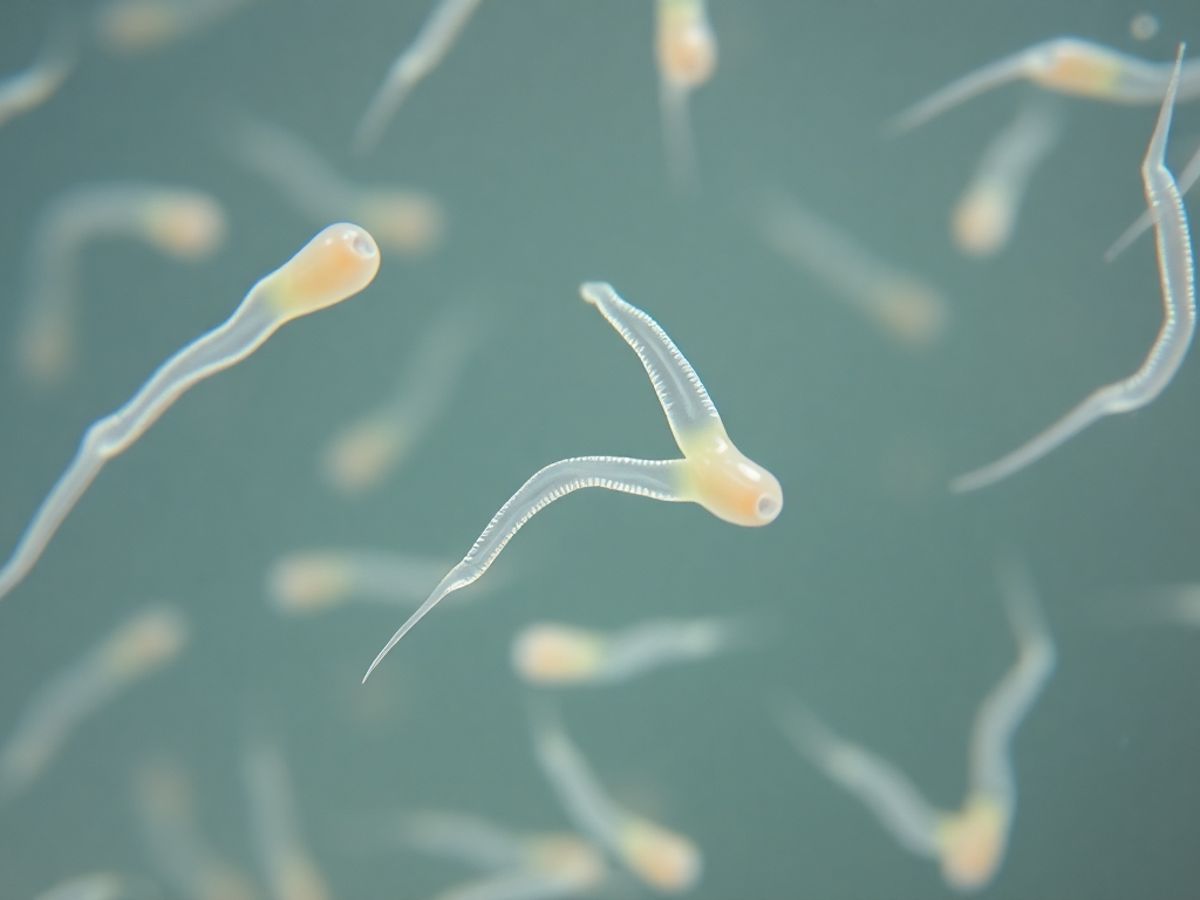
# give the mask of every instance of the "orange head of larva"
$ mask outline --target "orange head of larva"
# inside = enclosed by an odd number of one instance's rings
[[[969,799],[960,812],[946,819],[939,828],[938,836],[943,877],[950,886],[957,890],[968,891],[980,889],[992,879],[1002,858],[1006,839],[1007,816],[995,802],[983,797]]]
[[[701,5],[693,2],[668,2],[660,4],[657,38],[657,53],[659,69],[664,79],[677,87],[692,89],[706,83],[712,76],[716,68],[718,54],[716,41]]]
[[[663,893],[680,893],[690,890],[697,882],[701,874],[702,862],[699,850],[686,838],[648,821],[639,819],[626,824],[622,838],[623,860],[629,869],[646,884]]]
[[[380,263],[380,251],[373,237],[361,226],[339,222],[322,230],[286,263],[259,284],[265,292],[265,299],[284,321],[311,313],[339,303],[366,288],[377,274]]]
[[[688,472],[684,495],[703,506],[714,515],[733,524],[749,527],[757,527],[769,524],[780,514],[783,506],[783,492],[778,480],[768,471],[742,454],[732,443],[721,429],[719,433],[711,433],[683,442]]]
[[[108,661],[112,670],[125,676],[130,676],[157,668],[177,655],[187,641],[187,626],[181,615],[173,609],[162,608],[147,611],[124,627],[109,646]]]
[[[412,255],[428,253],[437,245],[445,229],[445,216],[441,204],[431,196],[414,191],[374,190],[363,199],[359,212],[362,220],[382,245],[401,253]]]
[[[286,557],[275,564],[268,577],[268,590],[277,608],[283,611],[296,614],[308,614],[334,606],[344,599],[351,586],[351,579],[345,562],[335,554],[323,553],[307,553]]]
[[[595,888],[603,882],[606,874],[604,861],[599,851],[590,843],[573,835],[549,834],[534,838],[531,848],[535,869],[552,877],[558,882],[575,889],[584,890]]]
[[[1110,97],[1125,64],[1114,52],[1079,39],[1065,38],[1049,43],[1035,58],[1028,77],[1043,87],[1067,94],[1102,99]]]
[[[603,644],[601,639],[588,631],[563,625],[546,623],[529,626],[516,637],[512,650],[513,667],[526,682],[538,684],[570,683],[580,681],[596,671],[602,656]]]
[[[148,232],[151,239],[166,252],[185,260],[197,260],[212,254],[223,241],[226,233],[226,220],[221,208],[212,198],[204,194],[189,192],[172,192],[153,201],[148,210]]]
[[[1010,236],[1015,212],[1009,194],[997,187],[983,186],[969,192],[955,208],[951,222],[951,232],[955,243],[961,251],[976,257],[991,256],[1004,246]]]

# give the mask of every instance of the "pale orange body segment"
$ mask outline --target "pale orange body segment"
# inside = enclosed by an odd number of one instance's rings
[[[1121,77],[1123,66],[1121,60],[1096,47],[1080,43],[1065,43],[1054,48],[1048,66],[1031,68],[1029,79],[1041,86],[1064,93],[1091,98],[1102,99],[1112,97]]]
[[[960,890],[977,890],[992,880],[1004,855],[1010,816],[993,799],[983,795],[974,795],[967,800],[960,812],[945,817],[938,827],[937,842],[943,876],[949,885]]]
[[[768,524],[774,520],[782,509],[783,498],[781,485],[772,474],[742,454],[728,437],[723,426],[718,422],[710,425],[694,437],[685,435],[680,444],[686,460],[684,483],[679,486],[681,496],[699,504],[720,519],[740,526],[756,527]]]
[[[513,665],[527,680],[537,683],[549,682],[554,683],[573,682],[585,679],[596,672],[603,660],[605,644],[591,633],[584,630],[561,625],[545,624],[530,629],[523,633],[513,647]]]
[[[353,225],[326,228],[275,274],[278,280],[267,293],[268,301],[284,321],[331,306],[366,287],[376,276],[380,263],[380,253],[377,244],[368,232]]]
[[[646,820],[635,818],[625,825],[620,839],[625,863],[642,881],[656,890],[666,893],[680,893],[690,890],[698,883],[702,870],[701,856],[695,845],[682,836]]]
[[[691,89],[706,83],[715,72],[718,56],[716,42],[706,16],[703,3],[692,0],[660,0],[657,27],[656,54],[660,72],[665,79],[678,86]]]

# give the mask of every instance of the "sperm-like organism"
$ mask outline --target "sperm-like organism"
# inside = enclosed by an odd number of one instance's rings
[[[1042,42],[985,66],[957,80],[928,96],[894,118],[887,129],[893,133],[906,131],[925,123],[967,100],[1001,85],[1024,79],[1053,92],[1122,104],[1155,104],[1162,100],[1172,76],[1173,63],[1147,61],[1077,37],[1062,37]],[[1181,63],[1178,92],[1179,99],[1190,100],[1200,96],[1200,58]]]
[[[1165,153],[1183,52],[1181,45],[1175,76],[1171,78],[1141,170],[1147,204],[1153,215],[1162,298],[1165,315],[1160,331],[1141,367],[1126,379],[1099,388],[1054,424],[1017,449],[990,464],[952,480],[951,490],[961,493],[990,485],[1028,466],[1104,416],[1132,411],[1151,403],[1167,386],[1183,363],[1195,331],[1194,261],[1187,217],[1176,181],[1165,164]]]
[[[243,753],[242,770],[243,780],[248,798],[249,820],[253,835],[255,851],[274,900],[328,900],[333,894],[303,842],[291,781],[285,760],[277,747],[261,738],[254,738],[247,745]]]
[[[751,641],[746,622],[715,618],[686,620],[649,620],[615,632],[605,632],[557,623],[536,623],[525,628],[514,638],[511,660],[517,673],[527,683],[544,686],[609,685],[631,680],[659,668],[686,662],[702,660],[746,645]]]
[[[221,205],[209,194],[188,188],[142,183],[114,183],[77,186],[50,202],[39,216],[33,228],[29,284],[24,313],[16,328],[15,357],[22,375],[42,385],[58,383],[74,365],[79,256],[84,245],[96,239],[123,236],[136,238],[181,261],[194,262],[212,256],[226,235],[226,220]]]
[[[581,752],[554,718],[544,711],[534,717],[532,738],[536,758],[573,825],[606,850],[633,875],[645,884],[663,893],[682,893],[695,887],[700,880],[703,864],[701,852],[691,840],[616,804],[598,781]]]
[[[1006,246],[1013,233],[1019,209],[1031,178],[1037,168],[1056,146],[1061,134],[1061,116],[1053,105],[1040,98],[1023,105],[1011,123],[995,136],[986,149],[969,183],[955,207],[951,219],[951,235],[961,252],[978,257],[992,256]]]
[[[442,598],[476,581],[485,573],[511,539],[532,517],[554,501],[583,488],[601,488],[664,501],[697,503],[719,518],[739,526],[762,526],[774,521],[782,509],[783,494],[776,477],[737,450],[699,377],[665,331],[645,312],[621,299],[608,283],[586,283],[580,288],[584,300],[595,306],[637,354],[647,372],[683,458],[674,460],[650,460],[605,456],[588,456],[561,460],[539,470],[500,508],[462,561],[450,570],[429,596],[391,638],[369,667],[363,682],[393,648]]]
[[[31,65],[0,80],[0,126],[42,105],[57,93],[75,66],[77,53],[74,35],[64,28],[59,28],[51,37],[39,56]]]
[[[912,347],[925,347],[938,340],[944,333],[948,317],[948,304],[942,292],[916,275],[900,270],[878,258],[851,236],[793,201],[779,197],[771,200],[761,211],[761,231],[769,246],[795,266],[811,273],[843,297],[849,306],[893,339]]]
[[[481,341],[484,329],[479,326],[481,316],[476,312],[469,314],[464,307],[454,307],[440,313],[406,360],[401,378],[385,402],[358,416],[338,430],[325,447],[320,460],[326,480],[342,494],[356,494],[375,486],[391,471],[398,467],[419,443],[439,417],[449,409],[451,395],[463,372],[467,360]]]
[[[50,681],[32,696],[10,739],[0,749],[0,797],[6,798],[26,788],[41,775],[79,724],[116,698],[129,686],[175,659],[187,643],[188,629],[182,615],[170,608],[154,606],[144,608],[121,624],[98,645]]]
[[[316,223],[342,219],[358,222],[375,237],[381,247],[408,256],[419,256],[430,252],[438,243],[445,229],[445,216],[441,204],[429,194],[418,190],[393,186],[363,186],[350,183],[337,172],[303,139],[279,127],[247,118],[233,120],[229,128],[232,150],[242,164],[276,188],[300,213]]]
[[[709,81],[716,69],[718,55],[717,42],[707,15],[706,0],[657,0],[656,53],[660,86],[660,102],[664,142],[668,171],[677,188],[684,189],[693,185],[696,179],[696,156],[689,114],[689,98],[695,90]]]
[[[134,799],[145,844],[154,863],[174,896],[191,900],[255,900],[257,894],[246,876],[217,855],[197,830],[191,784],[187,775],[176,763],[163,759],[153,759],[140,766],[135,774]]]
[[[412,90],[441,63],[483,0],[435,0],[435,5],[412,43],[395,60],[370,102],[355,132],[354,145],[358,153],[368,152],[377,144],[387,124]]]
[[[426,597],[430,585],[436,583],[446,570],[446,561],[381,551],[325,549],[290,553],[275,562],[268,576],[268,592],[276,608],[291,615],[308,615],[344,605],[352,599],[376,602],[390,606],[416,605]]]
[[[364,289],[374,279],[381,259],[375,240],[359,226],[343,223],[326,227],[284,265],[257,282],[226,322],[189,344],[165,362],[123,407],[90,425],[73,460],[37,510],[8,561],[0,569],[0,599],[8,594],[31,570],[60,526],[106,463],[126,450],[181,396],[194,385],[248,357],[286,322],[340,302]]]
[[[390,838],[389,842],[428,854],[457,861],[489,874],[453,888],[439,895],[439,900],[528,900],[576,896],[594,889],[604,881],[607,872],[603,856],[590,842],[573,833],[518,832],[475,815],[446,811],[431,810],[391,816],[381,828],[372,829],[380,837]]]
[[[1015,733],[1048,681],[1055,665],[1055,650],[1026,573],[1013,565],[1001,570],[1008,616],[1020,650],[1017,662],[980,705],[974,724],[969,747],[969,785],[962,805],[958,811],[935,810],[903,774],[884,759],[834,733],[811,712],[798,706],[790,709],[781,717],[781,725],[793,744],[831,780],[859,799],[904,848],[917,855],[939,860],[946,883],[959,890],[977,890],[991,881],[1002,861],[1016,808],[1016,785],[1011,762],[1011,746]]]

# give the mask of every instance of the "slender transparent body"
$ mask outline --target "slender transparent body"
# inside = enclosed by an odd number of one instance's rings
[[[203,838],[196,826],[191,784],[185,772],[173,763],[159,759],[142,764],[135,772],[134,799],[143,841],[160,876],[169,888],[171,896],[189,900],[255,900],[257,893],[243,874],[219,857]]]
[[[194,385],[248,357],[285,322],[335,304],[363,290],[374,278],[379,266],[379,249],[369,234],[356,225],[342,223],[325,228],[283,266],[256,283],[227,321],[177,352],[163,364],[124,406],[89,426],[75,456],[34,515],[8,561],[0,569],[0,599],[6,595],[29,573],[66,517],[107,462],[131,446],[178,398]]]
[[[269,123],[244,118],[230,124],[231,146],[235,156],[245,167],[273,186],[299,212],[314,222],[325,222],[343,218],[358,222],[375,237],[381,247],[408,256],[418,256],[428,253],[437,246],[445,230],[445,215],[441,204],[432,196],[418,190],[393,186],[361,186],[347,181],[316,153],[313,147],[298,136]]]
[[[534,833],[518,832],[472,814],[442,811],[425,811],[391,817],[383,827],[375,829],[376,835],[414,850],[460,862],[490,874],[440,893],[439,898],[473,898],[477,900],[526,900],[577,895],[598,886],[607,874],[602,856],[590,843],[571,833]]]
[[[0,749],[0,798],[6,799],[27,788],[44,772],[79,725],[112,702],[130,686],[161,668],[178,656],[187,642],[188,628],[178,611],[163,607],[146,607],[120,625],[99,644],[33,694],[8,739]]]
[[[894,133],[910,130],[978,95],[1010,82],[1025,80],[1057,93],[1122,104],[1156,104],[1162,100],[1172,76],[1173,63],[1147,61],[1095,43],[1072,37],[1062,37],[1039,43],[967,74],[928,96],[894,118],[887,128]],[[1200,97],[1200,60],[1188,60],[1181,65],[1178,93],[1179,99],[1188,100]]]
[[[656,0],[656,59],[659,72],[660,98],[663,138],[668,171],[676,188],[685,189],[695,184],[697,176],[696,156],[689,114],[689,100],[692,92],[710,80],[716,68],[718,55],[717,44],[708,16],[706,0]]]
[[[326,480],[342,494],[355,494],[374,487],[401,464],[446,410],[469,358],[482,341],[484,330],[477,315],[468,315],[466,309],[455,307],[439,313],[435,321],[407,359],[402,375],[391,396],[382,404],[355,418],[333,436],[323,452],[321,462]]]
[[[1010,564],[1001,571],[1007,610],[1019,650],[1017,662],[984,700],[976,715],[969,743],[967,791],[961,807],[953,812],[932,807],[905,775],[884,759],[837,735],[805,708],[793,708],[780,721],[791,742],[829,778],[861,801],[900,845],[914,854],[938,860],[947,884],[959,890],[978,890],[990,882],[1003,859],[1016,805],[1016,788],[1011,761],[1011,747],[1016,731],[1047,683],[1055,664],[1055,648],[1040,612],[1035,595],[1024,571]]]
[[[1147,209],[1123,232],[1105,253],[1105,260],[1110,263],[1119,256],[1145,232],[1154,226],[1154,217],[1151,210]],[[1200,147],[1198,147],[1181,171],[1177,180],[1179,192],[1186,195],[1200,179]]]
[[[687,838],[619,806],[605,792],[581,753],[558,724],[548,714],[534,717],[532,737],[535,755],[546,777],[573,825],[607,851],[636,878],[656,890],[666,893],[680,893],[693,889],[698,883],[703,869],[700,850]]]
[[[393,116],[417,84],[439,66],[483,0],[435,0],[435,5],[412,43],[396,58],[370,102],[355,131],[354,144],[357,153],[365,153],[374,148]]]
[[[98,872],[69,879],[37,895],[33,900],[122,900],[122,898],[133,898],[145,895],[146,885],[139,886],[125,877],[109,872]]]
[[[37,59],[27,68],[0,79],[0,127],[14,119],[44,104],[56,94],[75,67],[77,54],[73,39],[61,32],[53,35]]]
[[[793,201],[779,196],[766,205],[761,214],[761,231],[768,245],[795,266],[810,273],[844,298],[848,305],[891,338],[909,346],[924,347],[938,340],[944,333],[948,317],[948,303],[940,291],[917,276],[900,270],[879,259],[851,236]]]
[[[33,228],[29,280],[24,312],[16,327],[15,359],[23,376],[42,385],[60,382],[75,362],[75,300],[79,290],[79,257],[84,246],[98,238],[133,237],[177,259],[191,262],[209,258],[223,242],[226,231],[225,216],[219,203],[208,194],[187,188],[145,183],[114,183],[77,186],[54,200],[41,212]]]
[[[951,483],[952,491],[965,492],[994,484],[1033,463],[1103,417],[1138,409],[1150,403],[1168,386],[1182,364],[1193,338],[1196,320],[1193,251],[1186,212],[1175,179],[1165,165],[1165,152],[1178,79],[1172,78],[1141,168],[1146,200],[1153,215],[1164,318],[1158,334],[1141,366],[1129,377],[1097,389],[1055,423],[1012,452],[987,465],[956,478]]]
[[[289,775],[284,759],[278,748],[261,739],[253,739],[244,749],[242,764],[243,781],[248,800],[248,815],[255,853],[274,900],[328,900],[333,894],[309,853],[302,838]]]
[[[513,641],[512,662],[517,674],[528,683],[538,685],[581,685],[604,686],[628,681],[660,668],[682,663],[702,660],[747,644],[749,635],[744,623],[732,620],[705,618],[686,620],[651,620],[614,632],[604,632],[556,623],[535,623],[521,630]]]
[[[268,576],[268,592],[276,608],[285,613],[296,615],[312,614],[344,605],[353,600],[381,603],[390,606],[416,605],[426,597],[430,585],[436,583],[447,569],[445,561],[381,551],[325,549],[291,553],[278,560],[272,567]]]
[[[1016,117],[989,143],[971,179],[951,215],[951,234],[959,250],[971,256],[984,257],[994,255],[1008,244],[1014,230],[1019,210],[1030,181],[1037,169],[1057,145],[1061,136],[1061,118],[1056,108],[1043,99],[1023,104]]]
[[[763,526],[774,520],[782,509],[782,489],[773,475],[743,455],[729,439],[720,417],[698,375],[662,328],[646,313],[621,299],[608,283],[586,283],[581,288],[582,297],[598,309],[639,357],[650,379],[683,458],[674,460],[648,460],[606,456],[577,457],[554,462],[535,473],[497,512],[462,561],[452,568],[408,620],[396,631],[368,668],[364,682],[390,651],[443,597],[478,580],[520,529],[551,502],[583,488],[601,488],[669,502],[696,502],[721,519],[743,526]]]
[[[250,3],[253,0],[106,0],[96,8],[94,25],[98,41],[108,51],[123,55],[132,55],[156,50],[206,30]]]

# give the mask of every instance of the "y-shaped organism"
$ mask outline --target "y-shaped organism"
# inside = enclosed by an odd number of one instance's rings
[[[706,0],[657,0],[657,24],[656,53],[660,84],[660,103],[663,127],[663,137],[669,173],[678,188],[690,187],[696,179],[696,158],[689,116],[688,104],[691,93],[711,79],[717,64],[717,43],[707,15]]]
[[[60,526],[106,463],[129,448],[181,396],[194,385],[248,357],[284,323],[340,302],[364,289],[375,278],[380,262],[379,250],[371,235],[357,225],[342,223],[326,227],[284,265],[259,281],[225,322],[177,352],[163,364],[123,407],[90,425],[73,460],[37,510],[8,561],[0,569],[0,599],[9,593],[33,567]]]
[[[29,285],[24,314],[16,329],[16,360],[24,376],[45,385],[61,381],[75,360],[75,298],[78,291],[78,261],[82,247],[94,239],[121,236],[134,237],[179,260],[191,262],[208,257],[219,247],[226,233],[225,216],[219,203],[209,195],[192,189],[141,183],[82,185],[53,200],[40,215],[33,229]]]
[[[651,381],[683,459],[650,460],[605,456],[576,457],[558,461],[539,470],[500,508],[462,561],[450,570],[423,603],[395,633],[368,668],[364,682],[395,645],[444,597],[474,582],[483,575],[520,528],[547,505],[581,488],[602,488],[665,501],[698,503],[719,518],[740,526],[762,526],[771,523],[782,510],[783,492],[775,476],[740,453],[729,437],[719,415],[699,377],[663,329],[645,312],[621,299],[608,283],[587,283],[581,286],[581,296],[599,310],[639,357]]]
[[[1168,386],[1184,360],[1195,332],[1194,260],[1187,217],[1176,181],[1165,164],[1165,154],[1183,51],[1182,45],[1174,74],[1171,78],[1141,170],[1147,204],[1154,218],[1158,264],[1165,317],[1157,337],[1141,367],[1127,378],[1097,389],[1061,419],[1017,449],[990,464],[953,479],[951,489],[957,492],[974,490],[994,483],[1028,466],[1104,416],[1136,410],[1150,403]]]
[[[197,831],[190,779],[179,766],[165,759],[154,759],[140,766],[135,774],[134,798],[144,842],[154,863],[173,896],[194,900],[255,900],[257,893],[245,875],[219,857]]]
[[[354,140],[355,152],[364,153],[372,149],[378,142],[389,121],[413,89],[441,63],[483,0],[435,0],[435,5],[411,45],[396,58],[370,102],[356,129]]]
[[[940,291],[917,276],[900,270],[878,258],[851,236],[795,202],[780,196],[767,203],[760,214],[762,234],[769,246],[795,266],[811,273],[843,297],[851,307],[894,339],[915,347],[927,346],[940,338],[946,327],[948,303]]]
[[[382,828],[372,829],[376,837],[428,854],[457,861],[488,873],[485,877],[467,882],[438,895],[438,900],[538,900],[582,895],[598,887],[608,874],[602,854],[591,843],[572,833],[524,833],[515,831],[474,815],[444,811],[425,811],[390,817]]]
[[[1105,262],[1112,262],[1146,231],[1155,225],[1151,209],[1147,209],[1130,225],[1105,253]],[[1178,180],[1178,188],[1181,195],[1187,194],[1200,178],[1200,146],[1181,170]]]
[[[291,615],[307,615],[344,605],[352,599],[370,601],[395,606],[414,606],[426,597],[429,584],[434,583],[447,570],[445,561],[381,551],[325,549],[293,552],[277,560],[270,570],[267,580],[268,592],[276,608]]]
[[[978,257],[991,256],[1006,246],[1012,235],[1020,205],[1034,171],[1055,147],[1061,134],[1061,118],[1056,108],[1042,99],[1024,104],[1013,121],[994,137],[987,147],[969,183],[954,209],[951,220],[951,232],[955,243],[962,252]]]
[[[527,683],[544,686],[609,685],[631,680],[658,668],[703,659],[747,645],[753,639],[745,622],[716,618],[702,618],[687,620],[649,620],[616,632],[605,632],[557,623],[537,623],[526,627],[514,638],[511,661],[519,676]]]
[[[1063,37],[1042,42],[985,66],[945,86],[895,117],[887,128],[894,133],[907,131],[986,91],[1010,82],[1025,80],[1057,93],[1123,104],[1153,104],[1161,101],[1171,79],[1173,64],[1169,62],[1152,62],[1074,37]],[[1179,98],[1187,100],[1200,97],[1200,58],[1183,62],[1179,80]]]
[[[61,29],[52,35],[46,47],[32,65],[7,77],[0,81],[0,126],[48,101],[59,89],[76,65],[76,49],[74,45],[74,36]]]
[[[106,0],[95,12],[95,27],[99,43],[108,50],[123,55],[131,55],[158,49],[202,31],[251,2],[251,0]]]
[[[248,743],[243,753],[242,768],[243,780],[248,799],[249,817],[255,852],[273,898],[277,900],[328,900],[333,894],[303,842],[290,779],[285,760],[277,747],[261,738],[255,738]]]
[[[687,838],[616,804],[599,783],[579,749],[550,714],[543,711],[533,718],[532,736],[535,756],[573,825],[607,851],[634,876],[655,890],[666,893],[681,893],[695,888],[701,876],[703,858],[698,848]]]
[[[345,219],[358,222],[375,237],[382,247],[410,256],[424,255],[435,247],[443,234],[445,217],[441,204],[430,195],[420,191],[392,186],[361,186],[348,182],[299,137],[278,127],[246,118],[234,122],[229,129],[234,153],[245,166],[271,184],[302,214],[315,222]]]
[[[931,807],[906,777],[883,758],[837,735],[807,710],[793,707],[782,716],[781,723],[789,738],[828,778],[859,799],[902,846],[914,854],[939,860],[946,883],[959,890],[978,890],[993,878],[1002,860],[1016,807],[1016,786],[1010,758],[1013,736],[1051,676],[1055,662],[1055,649],[1026,574],[1012,565],[1001,571],[1008,615],[1019,649],[1018,661],[982,703],[976,716],[970,740],[968,786],[962,806],[956,812]]]
[[[449,407],[450,396],[462,374],[467,359],[479,344],[483,333],[479,313],[456,307],[440,314],[405,362],[401,378],[385,402],[362,414],[338,430],[326,446],[321,460],[326,480],[342,494],[355,494],[375,486],[391,471],[401,464],[435,422]]]
[[[11,738],[0,749],[0,798],[7,798],[29,786],[43,772],[78,725],[110,702],[128,687],[176,658],[186,644],[188,634],[185,620],[174,609],[149,606],[124,622],[98,645],[33,695]]]

